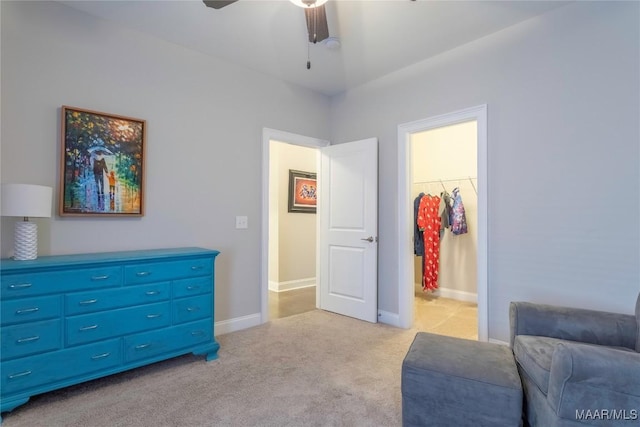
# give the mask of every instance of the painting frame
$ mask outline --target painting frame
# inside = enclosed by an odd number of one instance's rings
[[[58,215],[65,217],[144,217],[145,182],[146,120],[114,114],[63,105],[61,109],[61,117]]]
[[[316,173],[290,169],[289,174],[288,210],[291,213],[316,213],[317,207],[317,175]],[[312,187],[307,189],[303,186]]]

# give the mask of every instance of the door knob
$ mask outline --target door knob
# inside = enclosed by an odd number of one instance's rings
[[[374,237],[370,236],[367,238],[360,239],[364,241],[372,242],[374,241]]]

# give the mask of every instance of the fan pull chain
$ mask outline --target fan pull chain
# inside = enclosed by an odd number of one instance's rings
[[[317,33],[316,29],[317,25],[317,13],[315,8],[313,8],[313,35],[312,39],[314,44],[316,43],[317,39]],[[307,61],[307,70],[311,70],[310,53],[310,42],[308,42],[307,45],[308,50],[307,55],[308,56]]]
[[[315,44],[317,43],[317,8],[313,6],[313,32],[312,30],[313,35],[312,40],[314,45]],[[310,53],[310,46],[311,42],[308,42],[307,47],[308,47],[307,58],[307,70],[311,70]],[[309,1],[308,6],[310,6],[315,5],[316,1],[314,0],[313,1]]]

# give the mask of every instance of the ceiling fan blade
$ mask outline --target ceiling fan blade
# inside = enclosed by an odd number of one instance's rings
[[[309,42],[313,43],[321,41],[329,37],[328,27],[325,6],[323,5],[313,8],[304,8],[309,36]]]
[[[208,7],[210,7],[216,9],[220,9],[237,1],[239,0],[203,0],[203,3]]]

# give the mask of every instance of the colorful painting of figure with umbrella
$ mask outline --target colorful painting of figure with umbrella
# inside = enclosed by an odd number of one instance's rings
[[[143,216],[143,199],[144,157],[146,124],[144,120],[63,106],[62,111],[62,124],[61,177],[59,211],[61,216]]]

